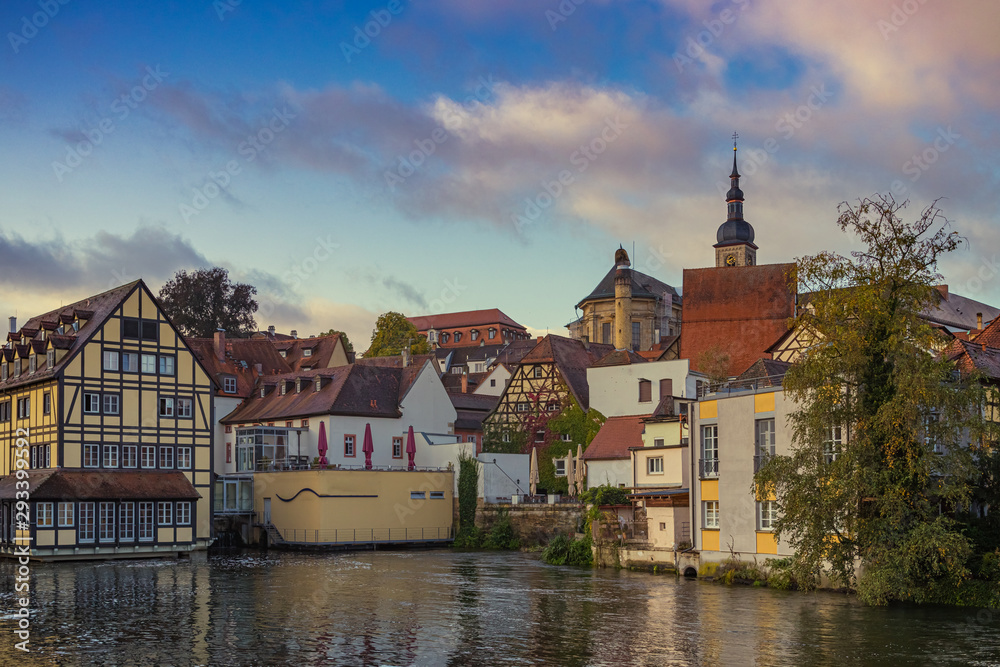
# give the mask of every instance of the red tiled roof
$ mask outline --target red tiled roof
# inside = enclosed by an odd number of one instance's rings
[[[680,357],[691,361],[691,370],[697,370],[700,355],[716,347],[730,357],[728,375],[735,376],[763,355],[774,342],[788,331],[789,319],[794,315],[795,291],[789,280],[795,269],[795,263],[739,267],[684,269],[682,324],[680,346]]]
[[[990,380],[1000,380],[1000,348],[993,347],[980,342],[978,338],[972,342],[959,339],[952,341],[943,353],[946,358],[954,360],[960,371],[967,373],[977,370],[981,372]]]
[[[214,338],[188,338],[184,339],[221,390],[223,386],[222,377],[226,375],[236,376],[237,382],[237,394],[221,394],[225,395],[245,397],[250,395],[257,379],[255,369],[256,364],[260,364],[262,374],[289,373],[293,370],[278,353],[272,343],[266,339],[225,339],[225,360],[220,360],[216,352]]]
[[[517,323],[497,308],[411,317],[406,318],[420,331],[426,331],[430,329],[446,329],[493,324],[498,324],[525,331],[525,327]]]
[[[583,454],[584,460],[599,460],[626,459],[630,458],[629,447],[642,447],[642,435],[644,431],[644,420],[650,415],[633,415],[631,416],[617,416],[608,418]]]
[[[592,365],[595,367],[600,367],[628,365],[636,363],[644,363],[648,360],[644,355],[628,350],[615,350],[605,355]],[[657,354],[662,354],[662,351],[658,351]]]
[[[62,469],[53,471],[29,472],[29,492],[33,500],[76,500],[107,499],[172,500],[198,499],[202,497],[181,471],[101,471]],[[13,474],[0,478],[0,499],[14,499],[16,492],[16,479]]]

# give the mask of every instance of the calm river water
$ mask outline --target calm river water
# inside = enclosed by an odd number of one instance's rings
[[[29,655],[14,649],[12,564],[0,563],[4,616],[0,621],[0,665],[531,665],[1000,665],[1000,613],[952,608],[865,608],[852,598],[832,593],[805,594],[720,585],[641,573],[551,567],[526,554],[468,554],[445,551],[407,551],[317,555],[250,552],[234,556],[195,557],[192,561],[153,561],[33,565],[33,614]]]

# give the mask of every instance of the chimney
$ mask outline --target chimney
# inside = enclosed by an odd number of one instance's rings
[[[463,372],[461,379],[461,391],[463,394],[468,393],[468,374]]]
[[[536,338],[536,342],[540,342],[543,340],[543,336],[537,336]]]
[[[981,331],[983,328],[983,314],[980,312],[976,314],[977,320],[977,329]]]
[[[17,320],[16,316],[10,316],[9,319],[9,330],[12,334],[17,332]]]
[[[267,330],[269,336],[273,337],[275,333],[275,326],[273,325],[269,325]]]
[[[290,333],[291,337],[297,339],[297,330],[291,330]]]
[[[410,351],[408,347],[404,347],[401,352],[402,358],[402,364],[404,368],[410,366]]]
[[[937,289],[944,300],[948,299],[949,292],[948,289],[948,285],[939,285],[934,288]]]
[[[225,329],[219,329],[214,334],[214,347],[217,358],[220,362],[225,362],[226,344]]]
[[[254,365],[254,369],[257,375],[259,376],[263,374],[262,371],[262,363],[255,363]]]

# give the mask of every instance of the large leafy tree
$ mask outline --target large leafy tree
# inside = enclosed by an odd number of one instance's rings
[[[389,311],[378,317],[369,348],[364,354],[365,358],[399,355],[405,347],[409,346],[411,354],[425,354],[431,351],[430,346],[425,337],[419,334],[415,326],[407,320],[405,316],[397,312]]]
[[[228,270],[218,267],[202,269],[189,273],[184,270],[177,272],[173,278],[163,286],[159,293],[159,298],[162,308],[185,336],[211,337],[217,329],[225,329],[228,335],[239,337],[248,336],[256,330],[254,314],[259,306],[255,300],[256,288],[248,284],[230,282]]]
[[[319,334],[323,336],[332,335],[336,334],[340,336],[341,341],[344,346],[345,350],[349,355],[354,353],[354,349],[352,344],[345,332],[330,328],[328,331]]]
[[[934,601],[966,579],[972,546],[950,511],[969,503],[975,484],[978,434],[981,428],[981,388],[975,378],[959,377],[953,365],[936,353],[943,341],[919,314],[938,299],[938,259],[963,243],[934,203],[909,224],[900,218],[906,204],[880,195],[839,206],[838,226],[858,237],[864,248],[847,257],[828,252],[798,260],[799,287],[810,293],[794,322],[816,341],[784,377],[784,389],[798,407],[789,417],[794,440],[789,455],[775,457],[755,476],[757,498],[776,497],[780,514],[775,531],[795,549],[794,569],[801,584],[814,585],[821,572],[854,589],[871,605],[897,600]]]

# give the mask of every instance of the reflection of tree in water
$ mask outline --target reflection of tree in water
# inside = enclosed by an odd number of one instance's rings
[[[596,628],[595,622],[601,606],[597,599],[600,594],[596,586],[592,570],[567,567],[548,567],[533,573],[531,587],[546,594],[532,596],[533,604],[525,616],[525,621],[531,629],[529,643],[530,656],[560,664],[565,667],[574,667],[588,664],[593,655],[591,639]]]
[[[447,666],[486,666],[492,664],[487,655],[478,653],[478,648],[481,644],[482,628],[482,609],[480,608],[479,571],[476,560],[471,557],[459,559],[452,568],[452,572],[458,580],[456,599],[458,603],[457,617],[460,631],[459,643],[455,653],[448,659]]]

